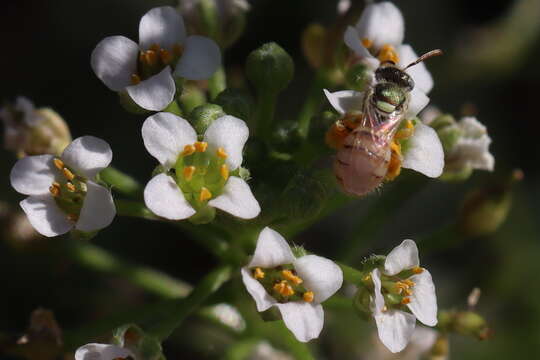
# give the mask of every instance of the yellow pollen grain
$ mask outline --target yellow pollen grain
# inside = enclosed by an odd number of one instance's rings
[[[365,48],[370,49],[373,44],[373,43],[370,39],[366,38],[362,38],[361,41],[362,44]]]
[[[301,284],[303,281],[301,278],[293,274],[292,271],[288,270],[283,270],[281,274],[285,279],[290,281],[294,284],[297,285]]]
[[[196,151],[200,152],[204,152],[206,151],[208,147],[208,143],[206,142],[200,142],[198,141],[194,143],[194,148],[195,146]]]
[[[196,167],[194,166],[185,166],[183,170],[183,175],[186,181],[191,181],[192,178],[196,170]]]
[[[49,190],[53,197],[56,197],[60,195],[60,185],[56,182],[54,182],[49,188]]]
[[[408,287],[412,287],[416,284],[414,282],[408,279],[404,280],[403,279],[403,283],[405,283]]]
[[[399,58],[393,46],[389,45],[384,45],[381,49],[378,55],[378,59],[379,59],[381,63],[387,62],[391,62],[395,64],[399,63]]]
[[[226,164],[222,164],[220,168],[220,174],[224,180],[227,180],[229,176],[229,169],[227,165]]]
[[[139,75],[137,74],[132,74],[131,77],[131,84],[136,85],[140,83],[141,81],[141,79]]]
[[[263,279],[265,277],[265,273],[261,270],[262,269],[258,267],[253,270],[253,277],[256,279]]]
[[[64,176],[64,177],[70,181],[74,179],[75,177],[75,175],[68,169],[63,167],[62,172]]]
[[[402,299],[401,304],[405,305],[410,303],[411,301],[412,300],[408,297],[406,297]]]
[[[169,64],[173,59],[173,57],[170,52],[165,49],[160,49],[159,52],[159,56],[163,64]]]
[[[212,197],[212,193],[205,187],[202,187],[199,196],[199,201],[204,201],[208,200]]]
[[[418,267],[415,267],[412,269],[413,273],[418,274],[422,273],[424,270],[423,268],[416,266]]]
[[[284,296],[291,296],[295,293],[291,286],[287,283],[288,282],[284,280],[274,285],[273,289],[280,294]]]
[[[56,168],[60,170],[62,170],[63,169],[65,165],[63,161],[57,158],[56,157],[53,161]]]
[[[192,145],[185,145],[184,149],[182,153],[183,156],[188,156],[192,154],[196,151],[195,147]]]
[[[73,183],[69,182],[66,183],[67,190],[71,192],[75,192],[76,190],[76,188]]]
[[[308,291],[303,294],[303,300],[310,303],[313,301],[314,297],[314,293],[312,291]]]
[[[225,148],[219,147],[217,150],[217,156],[223,159],[226,159],[228,155],[227,154],[224,149]]]
[[[371,280],[371,274],[369,274],[365,276],[362,280],[366,282]]]

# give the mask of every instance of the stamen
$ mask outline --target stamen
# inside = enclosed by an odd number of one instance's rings
[[[205,187],[202,187],[200,193],[199,197],[199,201],[205,201],[211,198],[212,197],[212,193]]]
[[[393,46],[389,45],[384,45],[381,49],[378,55],[378,57],[381,63],[388,62],[392,62],[390,63],[396,64],[399,62],[399,58]]]
[[[217,150],[217,156],[223,159],[226,159],[228,155],[227,154],[224,149],[225,148],[219,147]]]
[[[366,282],[367,282],[371,280],[371,274],[367,274],[362,280]]]
[[[424,270],[423,268],[416,266],[418,267],[415,267],[412,269],[413,273],[418,274],[422,273]]]
[[[152,44],[149,48],[149,49],[154,51],[157,52],[160,50],[160,46],[156,43]]]
[[[76,188],[73,183],[69,182],[66,183],[67,190],[71,192],[75,192],[76,190]]]
[[[169,64],[173,59],[173,57],[170,52],[164,49],[160,49],[159,51],[159,55],[161,60],[164,64]]]
[[[74,222],[78,221],[79,217],[77,214],[68,214],[67,217],[68,220]]]
[[[265,277],[265,273],[261,270],[262,269],[258,267],[253,270],[253,277],[256,279],[263,279]]]
[[[370,39],[366,38],[362,38],[361,41],[362,44],[365,48],[370,49],[373,44],[373,43]]]
[[[303,300],[310,303],[313,301],[314,297],[314,293],[311,291],[309,291],[303,294]]]
[[[282,275],[285,279],[290,281],[296,285],[298,285],[302,283],[303,281],[301,278],[295,275],[289,270],[283,270],[282,273]]]
[[[288,282],[284,280],[274,285],[273,289],[280,294],[284,296],[291,296],[295,293],[291,286],[287,283]]]
[[[194,166],[188,166],[183,168],[183,174],[184,178],[188,181],[192,181],[191,180],[196,170],[196,167]]]
[[[63,161],[57,158],[56,157],[53,161],[54,165],[60,170],[62,170],[63,169],[65,165]]]
[[[139,75],[137,74],[132,74],[131,77],[131,83],[134,85],[136,85],[140,83],[141,81],[141,79]]]
[[[228,179],[229,175],[229,170],[227,165],[226,164],[222,164],[220,168],[220,173],[223,179],[226,180]]]
[[[181,155],[184,156],[188,156],[192,154],[196,151],[195,147],[192,145],[186,145]]]
[[[408,287],[412,287],[415,286],[415,283],[412,281],[408,279],[404,280],[403,279],[403,283],[405,283]]]
[[[64,167],[62,170],[64,177],[68,179],[70,181],[74,179],[75,177],[75,175],[68,169]]]
[[[401,302],[401,304],[405,305],[410,303],[411,301],[410,297],[404,297]]]
[[[53,197],[56,197],[60,195],[60,191],[61,191],[60,185],[58,182],[54,182],[49,188],[49,190]]]
[[[152,50],[147,50],[144,55],[144,63],[145,61],[147,65],[152,66],[156,65],[158,61],[158,56],[156,51]]]
[[[201,152],[205,152],[208,146],[208,143],[206,142],[200,142],[198,141],[194,143],[194,148],[195,146],[196,151]]]
[[[178,44],[174,44],[172,48],[173,54],[178,57],[182,55],[183,51],[183,49],[182,45]]]

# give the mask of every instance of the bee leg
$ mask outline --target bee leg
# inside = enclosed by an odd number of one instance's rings
[[[358,126],[359,123],[345,117],[336,121],[330,128],[327,132],[325,137],[325,141],[328,146],[334,149],[338,149],[342,148],[344,142],[346,137]]]
[[[400,175],[402,164],[402,160],[401,145],[394,139],[391,144],[391,155],[387,173],[385,177],[385,181],[393,181],[396,177]]]
[[[411,120],[406,120],[403,127],[395,133],[394,140],[402,140],[410,138],[414,133],[414,126]]]

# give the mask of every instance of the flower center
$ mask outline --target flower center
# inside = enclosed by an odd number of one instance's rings
[[[175,44],[170,50],[162,48],[159,44],[154,44],[147,50],[141,50],[139,54],[137,72],[131,75],[131,81],[133,85],[137,85],[142,81],[158,73],[167,66],[173,66],[180,58],[183,52],[183,47],[179,44]]]
[[[372,54],[378,58],[381,63],[390,62],[397,65],[399,61],[399,57],[395,49],[392,45],[388,44],[383,45],[378,51],[373,48],[373,41],[367,38],[363,38],[359,41],[361,41],[362,45],[369,50]]]
[[[252,275],[256,280],[260,282],[269,294],[280,303],[285,303],[291,301],[299,301],[312,302],[314,298],[314,293],[306,289],[303,285],[303,279],[298,276],[291,264],[269,269],[265,269],[258,267],[252,269]]]
[[[61,159],[55,158],[53,161],[56,168],[61,175],[57,177],[57,181],[53,182],[49,189],[57,204],[67,215],[67,217],[70,221],[75,222],[78,220],[79,216],[87,190],[86,179],[74,174],[64,163]]]
[[[398,274],[393,276],[381,275],[381,282],[382,286],[381,291],[385,300],[385,309],[394,308],[399,308],[410,303],[411,301],[411,297],[414,293],[415,282],[409,279],[412,275],[423,273],[423,268],[415,267],[409,270],[405,270]]]

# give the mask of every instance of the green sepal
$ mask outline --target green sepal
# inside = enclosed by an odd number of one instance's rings
[[[98,230],[90,232],[85,232],[74,228],[69,232],[71,239],[78,241],[88,241],[95,237],[99,232]]]
[[[376,268],[384,267],[384,263],[386,259],[386,256],[382,255],[371,255],[371,256],[367,258],[362,261],[362,269],[361,271],[365,273],[369,273]]]
[[[118,92],[118,93],[120,105],[127,111],[134,114],[141,115],[148,114],[151,112],[150,111],[141,107],[133,101],[133,100],[126,91],[122,91]]]
[[[226,115],[221,106],[214,104],[205,104],[197,107],[191,112],[190,117],[191,122],[196,131],[198,135],[203,135],[209,126],[217,119],[221,117]]]
[[[282,320],[282,317],[280,312],[278,308],[276,307],[270,307],[269,309],[263,312],[260,312],[261,319],[265,322],[270,322],[275,321]]]
[[[362,286],[360,286],[354,296],[352,301],[352,305],[359,317],[366,321],[368,321],[372,317],[371,304],[371,294],[367,289]]]
[[[216,216],[216,212],[215,208],[211,207],[206,204],[205,204],[198,208],[196,213],[188,219],[190,222],[196,225],[206,224],[212,222]]]
[[[222,107],[224,112],[228,114],[247,121],[247,120],[251,118],[254,104],[253,98],[247,93],[243,91],[238,89],[229,88],[219,93],[214,102]]]

